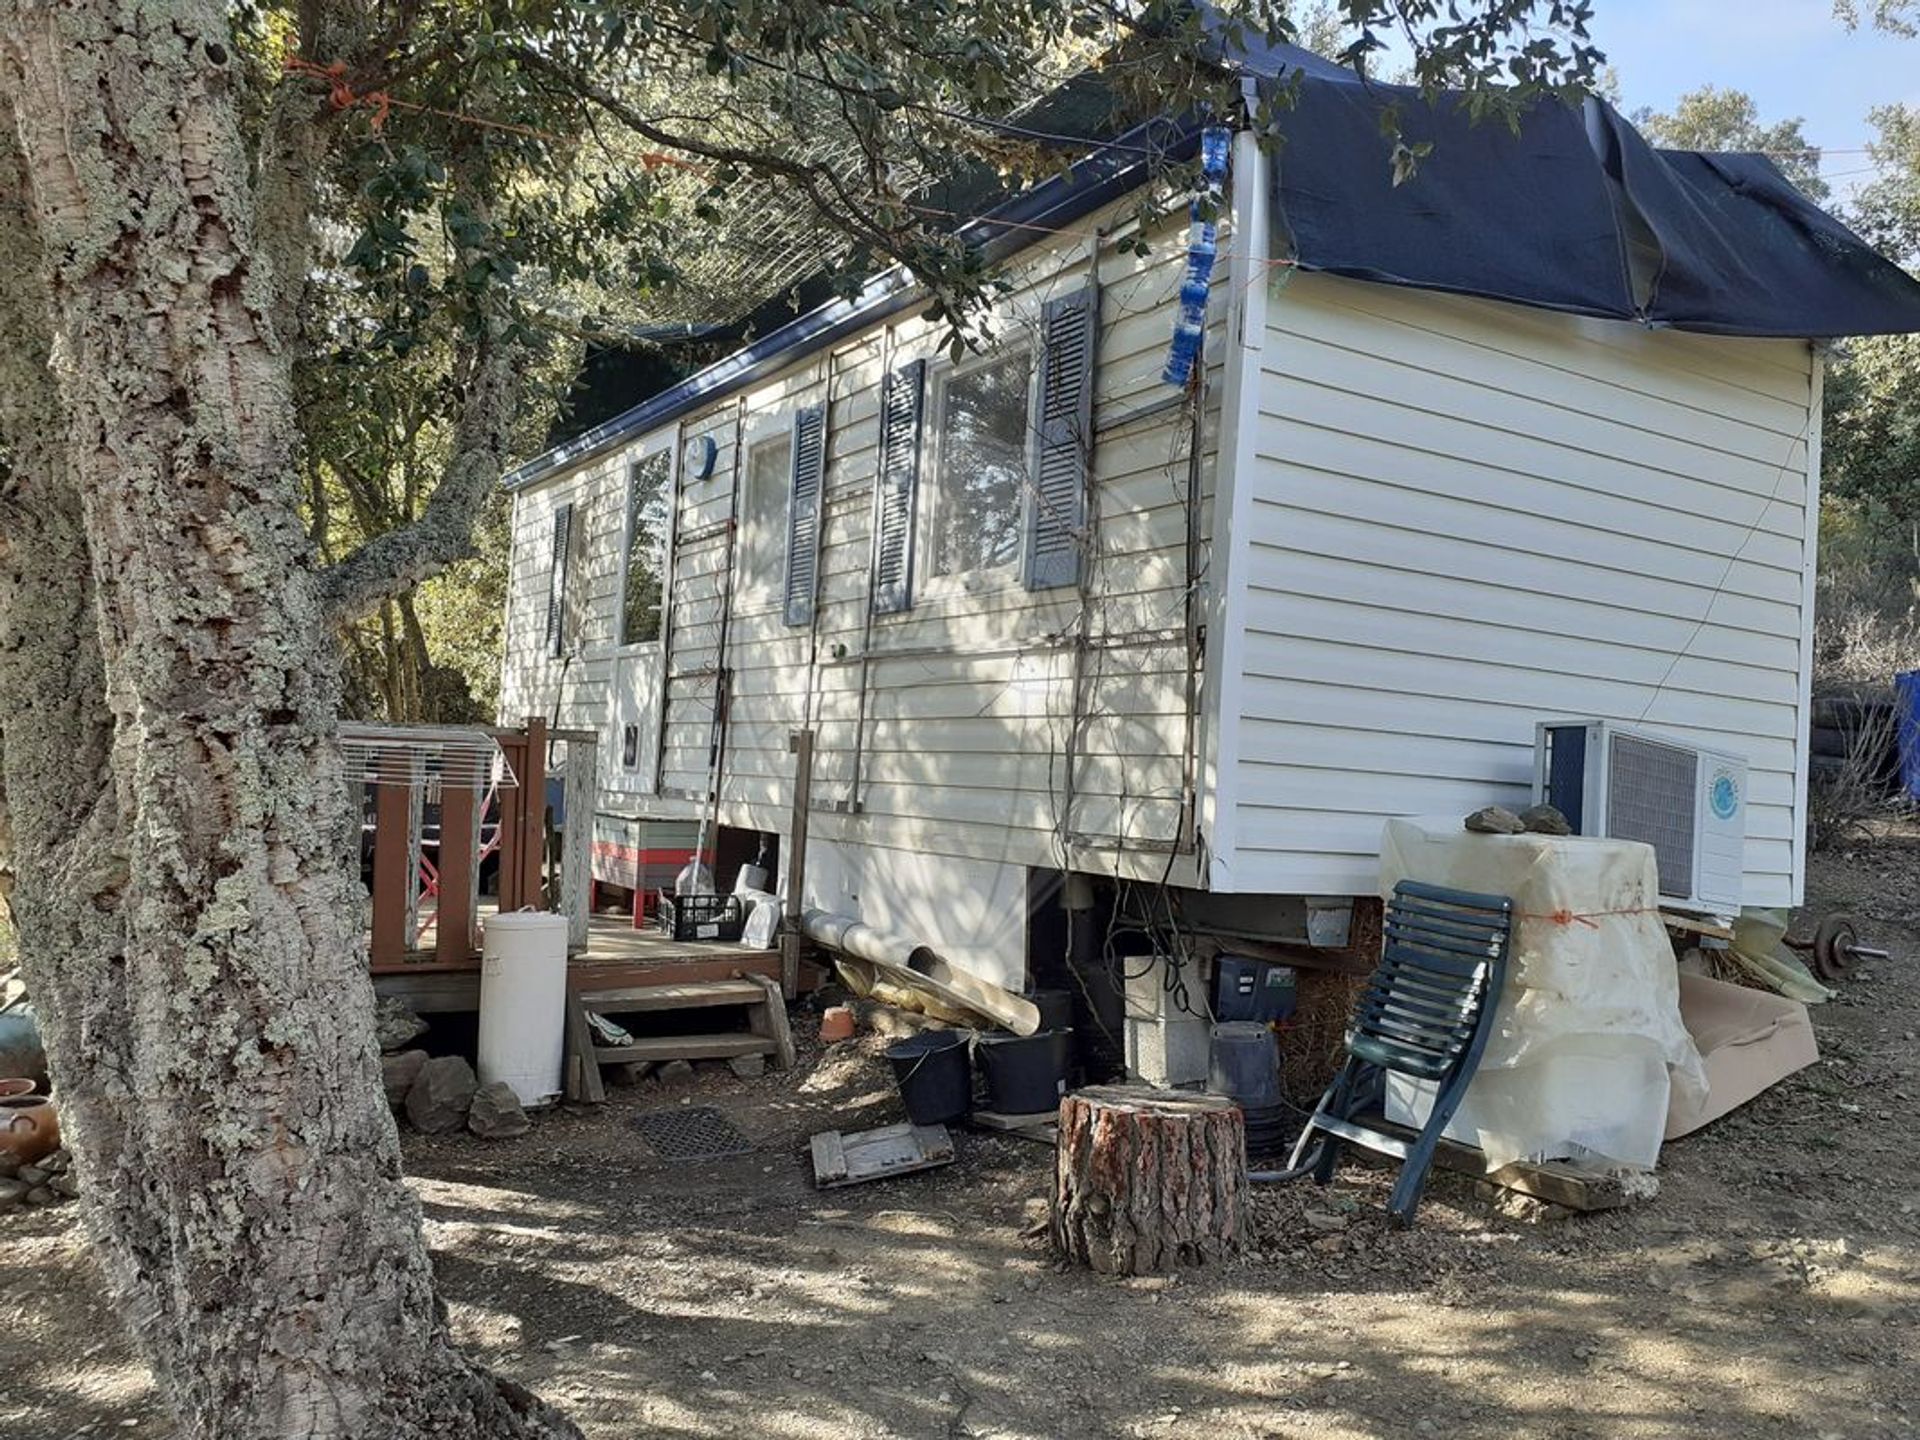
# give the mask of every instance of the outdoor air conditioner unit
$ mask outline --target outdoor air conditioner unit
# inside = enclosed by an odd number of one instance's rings
[[[1746,759],[1605,721],[1544,721],[1537,726],[1534,797],[1563,811],[1576,834],[1644,842],[1655,849],[1661,900],[1676,907],[1716,914],[1736,914],[1742,906],[1748,769]]]

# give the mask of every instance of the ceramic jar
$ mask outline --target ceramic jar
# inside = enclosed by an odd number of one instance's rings
[[[0,1080],[0,1153],[9,1156],[18,1164],[31,1164],[60,1146],[60,1131],[55,1103],[49,1096],[33,1094],[34,1082],[26,1079]]]

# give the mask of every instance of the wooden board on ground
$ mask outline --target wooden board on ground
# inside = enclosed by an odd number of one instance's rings
[[[1442,1139],[1435,1152],[1434,1164],[1449,1171],[1481,1179],[1518,1194],[1581,1212],[1593,1212],[1619,1208],[1651,1195],[1656,1190],[1649,1178],[1596,1173],[1564,1161],[1517,1163],[1495,1168],[1489,1165],[1486,1155],[1477,1148]],[[1375,1114],[1358,1118],[1356,1123],[1411,1142],[1418,1133]]]
[[[861,1132],[827,1131],[811,1137],[812,1159],[816,1184],[822,1188],[835,1188],[951,1164],[955,1157],[952,1141],[944,1125],[921,1126],[905,1122]]]
[[[977,1128],[998,1132],[1051,1145],[1056,1142],[1058,1134],[1058,1108],[1026,1114],[1011,1114],[976,1108],[971,1114],[971,1123]]]
[[[1731,925],[1719,921],[1669,910],[1663,908],[1660,912],[1661,919],[1666,928],[1702,937],[1731,941],[1734,932]]]

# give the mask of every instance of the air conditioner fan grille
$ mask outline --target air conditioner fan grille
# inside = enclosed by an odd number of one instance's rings
[[[1693,752],[1624,735],[1610,736],[1608,835],[1651,844],[1656,854],[1660,892],[1665,896],[1684,897],[1692,896],[1698,757]]]

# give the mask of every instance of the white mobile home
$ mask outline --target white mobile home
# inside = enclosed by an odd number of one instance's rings
[[[923,940],[957,964],[1014,987],[1025,978],[1042,881],[1063,873],[1180,906],[1186,923],[1284,941],[1342,940],[1343,897],[1373,894],[1384,817],[1526,804],[1543,718],[1603,718],[1746,757],[1745,899],[1748,904],[1795,903],[1802,887],[1821,355],[1812,336],[1893,325],[1914,295],[1877,273],[1890,322],[1755,313],[1703,281],[1727,235],[1750,231],[1739,257],[1765,289],[1782,267],[1821,263],[1727,214],[1683,233],[1655,182],[1755,203],[1755,187],[1656,156],[1602,106],[1529,132],[1528,162],[1574,155],[1571,199],[1515,193],[1510,174],[1485,180],[1504,210],[1439,217],[1432,199],[1353,164],[1327,106],[1354,110],[1358,89],[1305,56],[1312,83],[1292,122],[1330,137],[1319,176],[1303,132],[1275,158],[1244,130],[1236,138],[1197,384],[1162,382],[1187,260],[1187,225],[1170,220],[1135,251],[1131,147],[1116,145],[977,224],[1016,283],[995,312],[994,343],[953,363],[900,275],[883,276],[515,472],[502,719],[536,714],[602,735],[601,878],[632,884],[637,854],[688,847],[706,806],[750,854],[759,835],[775,850],[792,826],[795,730],[814,737],[804,902]],[[1461,160],[1498,169],[1512,137],[1472,135]],[[1581,203],[1615,224],[1611,275]],[[1455,242],[1499,231],[1493,254]]]

